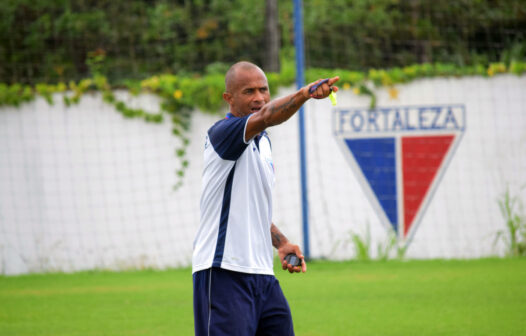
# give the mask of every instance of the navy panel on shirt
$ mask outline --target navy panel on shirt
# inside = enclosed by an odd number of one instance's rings
[[[246,124],[249,116],[247,116],[240,118],[234,116],[229,113],[228,117],[219,121],[210,128],[208,132],[209,138],[212,145],[217,154],[224,160],[232,160],[234,161],[238,159],[246,148],[248,146],[244,141],[244,133]]]
[[[224,193],[221,212],[220,219],[217,242],[214,257],[212,267],[220,267],[222,262],[225,244],[226,235],[228,223],[228,218],[230,210],[231,194],[232,189],[233,177],[235,170],[236,164],[234,164],[227,178]]]

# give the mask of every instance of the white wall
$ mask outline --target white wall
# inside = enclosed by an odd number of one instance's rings
[[[124,118],[101,100],[100,95],[86,95],[78,106],[65,107],[58,95],[52,107],[40,98],[19,108],[6,107],[0,108],[0,273],[5,274],[51,271],[72,271],[90,269],[164,268],[190,265],[193,235],[198,228],[203,136],[210,125],[221,116],[194,111],[189,152],[190,167],[181,190],[173,191],[179,162],[173,153],[178,144],[172,135],[169,121],[159,125]],[[503,254],[503,244],[493,245],[496,232],[504,229],[504,222],[498,208],[497,199],[507,187],[526,201],[526,189],[519,190],[526,182],[526,77],[503,75],[492,78],[428,79],[397,86],[399,96],[392,100],[386,90],[378,90],[378,106],[449,104],[465,104],[467,129],[427,209],[408,249],[407,256],[413,258],[468,258]],[[331,124],[332,108],[328,101],[313,101],[306,106],[310,216],[311,256],[335,259],[351,258],[354,254],[350,238],[350,231],[364,235],[368,226],[374,247],[387,241],[387,233],[336,143]],[[284,124],[270,129],[277,180],[274,203],[276,223],[291,240],[302,244],[297,117]],[[339,107],[363,107],[369,104],[368,98],[354,95],[351,91],[341,91],[338,96]],[[135,99],[120,91],[119,97],[155,113],[158,105],[157,97],[145,95]],[[279,96],[294,90],[290,88],[279,91]]]
[[[390,99],[387,89],[378,93],[378,106],[453,104],[464,104],[466,111],[466,131],[427,209],[408,249],[407,256],[414,258],[472,258],[503,253],[503,245],[492,245],[497,231],[504,229],[504,223],[498,207],[497,198],[502,195],[508,184],[514,193],[520,193],[522,200],[526,201],[526,190],[519,187],[526,185],[526,78],[507,75],[490,79],[477,78],[419,80],[406,85],[397,86],[399,92],[398,99]],[[329,103],[324,101],[310,105],[309,116],[309,176],[312,189],[310,193],[312,225],[311,236],[313,255],[318,256],[341,255],[346,258],[351,252],[349,241],[349,231],[365,234],[367,224],[370,228],[374,245],[384,244],[387,240],[385,227],[380,222],[347,163],[335,145],[335,138],[331,134]],[[340,94],[340,106],[363,107],[368,103],[351,95]],[[333,253],[333,245],[337,240],[349,248],[339,248]]]

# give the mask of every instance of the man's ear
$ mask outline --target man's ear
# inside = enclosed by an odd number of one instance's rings
[[[232,94],[228,92],[224,92],[223,95],[223,100],[229,104],[230,106],[233,96],[232,98]]]

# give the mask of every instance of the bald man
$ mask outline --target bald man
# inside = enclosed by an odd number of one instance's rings
[[[204,148],[204,159],[203,184],[200,204],[201,212],[201,223],[195,239],[192,264],[194,295],[194,318],[196,335],[294,335],[292,319],[289,306],[273,273],[273,245],[276,249],[283,268],[291,273],[306,272],[307,267],[299,246],[291,243],[272,222],[272,191],[274,183],[274,167],[272,161],[270,139],[265,131],[268,127],[284,123],[310,98],[322,99],[338,89],[334,84],[339,78],[335,77],[320,85],[313,93],[309,92],[310,87],[322,81],[314,82],[290,95],[271,101],[267,79],[264,72],[257,66],[248,62],[240,62],[233,65],[226,74],[223,98],[229,105],[229,113],[208,130]],[[295,253],[301,260],[301,266],[294,266],[285,261],[285,255]]]

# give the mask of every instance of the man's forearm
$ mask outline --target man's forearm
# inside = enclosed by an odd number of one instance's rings
[[[271,229],[272,245],[277,249],[279,249],[282,245],[287,243],[289,241],[288,240],[280,231],[274,224],[271,225]]]
[[[301,89],[293,94],[272,101],[265,105],[262,109],[261,113],[264,121],[267,127],[273,126],[282,123],[287,120],[299,110],[299,109],[309,98],[305,96],[304,92],[305,88]]]

